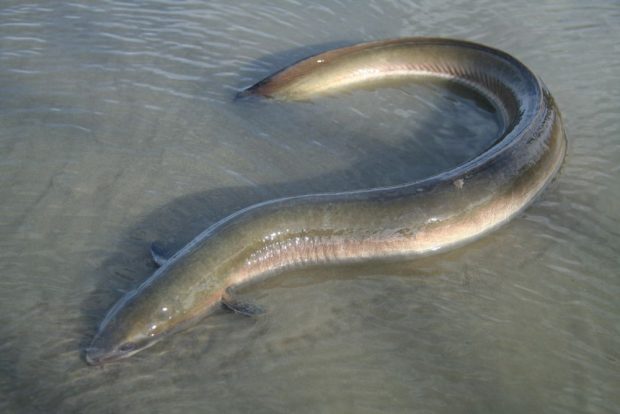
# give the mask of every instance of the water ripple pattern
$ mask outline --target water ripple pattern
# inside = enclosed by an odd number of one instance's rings
[[[5,0],[0,4],[0,413],[215,412],[418,412],[423,413],[486,412],[613,413],[620,407],[620,167],[620,8],[616,1],[500,2],[487,0],[283,1],[116,0],[36,2]],[[224,312],[124,363],[93,370],[82,361],[79,349],[89,342],[110,304],[153,272],[147,246],[158,239],[174,251],[214,221],[255,202],[289,195],[390,185],[434,174],[473,157],[493,140],[498,128],[492,108],[472,93],[443,83],[425,83],[298,104],[234,102],[235,93],[280,68],[310,54],[343,45],[386,38],[423,35],[457,37],[489,44],[517,56],[547,83],[563,113],[570,150],[560,177],[530,209],[503,229],[471,245],[436,257],[386,266],[373,265],[306,270],[283,275],[244,292],[268,312],[263,318],[243,318]]]

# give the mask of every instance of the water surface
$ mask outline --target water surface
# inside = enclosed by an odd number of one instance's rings
[[[281,1],[103,1],[26,3],[6,0],[0,7],[0,412],[169,412],[417,412],[421,413],[488,412],[614,412],[620,404],[620,258],[620,8],[615,1],[578,2],[412,1]],[[112,303],[153,272],[147,246],[158,239],[173,249],[184,244],[208,225],[238,209],[260,201],[290,195],[391,185],[431,175],[470,159],[491,143],[499,128],[492,110],[478,96],[443,83],[421,83],[298,104],[232,100],[236,91],[309,54],[355,42],[414,35],[459,37],[488,44],[515,55],[544,79],[558,101],[569,136],[569,155],[560,177],[527,212],[485,239],[441,256],[397,264],[314,269],[284,274],[243,293],[266,309],[268,314],[255,320],[222,312],[122,363],[96,368],[86,366],[79,353]]]

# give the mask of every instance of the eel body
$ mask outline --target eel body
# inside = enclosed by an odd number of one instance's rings
[[[515,58],[499,50],[466,41],[436,38],[406,38],[360,44],[329,51],[310,57],[282,70],[250,87],[240,94],[291,101],[308,100],[320,95],[421,77],[444,78],[471,88],[488,99],[502,119],[503,130],[491,146],[468,162],[429,178],[396,186],[339,193],[304,195],[265,202],[234,213],[204,231],[186,246],[167,260],[158,257],[161,266],[142,284],[119,300],[106,316],[86,353],[87,363],[98,364],[128,357],[201,318],[224,304],[242,313],[251,313],[253,309],[234,300],[233,288],[285,270],[309,266],[416,257],[451,248],[479,237],[505,223],[528,206],[558,172],[565,155],[566,141],[560,115],[552,97],[539,78]]]

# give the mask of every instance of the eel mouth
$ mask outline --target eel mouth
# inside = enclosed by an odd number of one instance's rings
[[[150,338],[150,340],[144,340],[137,342],[126,342],[120,346],[108,347],[97,345],[97,336],[93,341],[90,346],[85,349],[83,355],[86,362],[90,365],[94,366],[117,361],[127,358],[143,350],[152,346],[160,340],[162,336],[159,336]]]
[[[114,361],[120,358],[115,358],[108,353],[102,348],[94,347],[89,347],[85,349],[84,356],[85,361],[90,365],[94,366],[98,365],[102,365],[104,363]]]
[[[131,356],[153,345],[158,341],[154,341],[140,348],[136,348],[129,351],[120,351],[118,350],[110,352],[103,348],[92,346],[85,349],[84,354],[84,358],[87,363],[92,366],[99,366],[105,364],[122,360]]]

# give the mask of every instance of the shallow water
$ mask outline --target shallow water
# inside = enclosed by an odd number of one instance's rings
[[[0,9],[0,412],[423,412],[614,412],[620,405],[620,183],[620,8],[615,1],[579,2],[409,1],[317,1],[310,4],[294,1],[109,1],[29,3],[6,0]],[[175,248],[184,244],[209,224],[247,205],[281,196],[395,184],[431,175],[471,158],[491,142],[498,128],[494,114],[477,96],[438,82],[363,92],[301,104],[232,100],[236,91],[309,54],[354,42],[413,35],[450,36],[482,42],[512,53],[543,78],[560,105],[569,139],[569,154],[560,177],[527,212],[484,240],[440,256],[398,264],[313,269],[281,275],[243,293],[266,309],[268,314],[255,320],[223,312],[119,364],[94,369],[83,362],[80,351],[113,301],[153,272],[147,248],[154,239]]]

